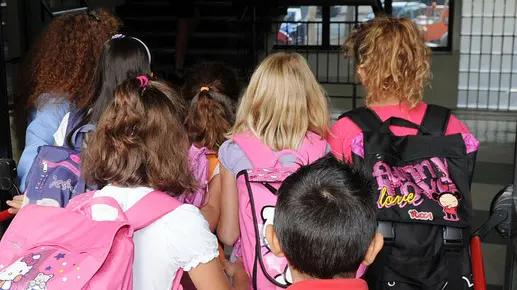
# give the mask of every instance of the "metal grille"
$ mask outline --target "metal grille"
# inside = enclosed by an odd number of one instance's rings
[[[460,66],[458,90],[458,107],[462,108],[505,111],[517,110],[517,46],[515,39],[517,32],[517,5],[515,0],[463,0],[460,54]]]
[[[345,39],[351,32],[355,26],[373,16],[372,6],[335,6],[325,5],[323,6],[292,6],[288,8],[287,14],[283,20],[271,22],[272,29],[276,32],[274,38],[266,41],[264,50],[266,55],[279,51],[295,51],[305,56],[313,72],[320,83],[331,85],[326,87],[332,98],[343,99],[352,99],[353,107],[357,107],[357,101],[360,97],[359,84],[355,77],[354,64],[343,57],[341,47]]]

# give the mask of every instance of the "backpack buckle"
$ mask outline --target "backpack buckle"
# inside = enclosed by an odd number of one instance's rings
[[[393,225],[393,223],[389,221],[378,221],[378,223],[377,232],[381,233],[383,235],[385,244],[392,244],[394,241],[395,237],[395,233]]]
[[[460,248],[462,247],[464,242],[462,230],[461,228],[455,227],[445,226],[447,227],[444,227],[443,235],[444,245],[445,247]]]

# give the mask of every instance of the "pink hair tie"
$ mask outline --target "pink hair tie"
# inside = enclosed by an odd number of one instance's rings
[[[137,78],[140,82],[140,88],[145,88],[148,84],[149,81],[147,77],[145,76],[138,76]]]

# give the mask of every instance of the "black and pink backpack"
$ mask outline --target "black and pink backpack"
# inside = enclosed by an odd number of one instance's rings
[[[460,290],[473,288],[468,247],[468,241],[473,210],[470,192],[473,172],[479,143],[471,134],[461,134],[445,135],[450,115],[450,109],[429,104],[423,120],[420,126],[407,120],[393,117],[383,122],[374,112],[367,108],[359,108],[345,113],[340,118],[347,117],[363,131],[352,140],[352,159],[354,164],[362,165],[371,175],[378,187],[378,230],[384,235],[385,245],[375,262],[368,270],[365,277],[371,290]],[[418,130],[418,135],[396,136],[390,130],[391,126],[414,128]]]

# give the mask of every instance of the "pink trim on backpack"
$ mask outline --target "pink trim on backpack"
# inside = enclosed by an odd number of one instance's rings
[[[154,191],[149,193],[124,213],[116,200],[110,197],[95,197],[93,192],[84,193],[72,199],[66,208],[49,207],[30,204],[24,207],[16,216],[0,242],[0,277],[1,289],[32,289],[36,287],[43,289],[103,289],[122,290],[133,289],[133,268],[134,254],[133,231],[143,228],[180,206],[180,202],[162,192]],[[118,219],[114,221],[92,221],[92,205],[109,205],[118,212]],[[178,269],[173,285],[173,290],[181,289],[180,281],[183,271]]]
[[[357,136],[352,139],[351,146],[351,152],[356,155],[357,155],[362,158],[364,158],[364,148],[363,146],[364,142],[364,138],[363,133],[359,133]],[[466,134],[462,134],[463,139],[466,147],[466,153],[469,154],[478,150],[480,146],[480,142],[471,134],[470,133]]]
[[[281,182],[301,166],[315,161],[326,154],[328,143],[315,133],[308,132],[298,150],[283,150],[279,152],[275,152],[264,144],[256,137],[250,131],[234,136],[234,141],[244,153],[254,167],[237,174],[237,181],[239,200],[239,212],[240,236],[238,241],[239,245],[234,253],[235,256],[240,255],[242,256],[247,273],[252,276],[254,267],[258,270],[256,277],[251,277],[251,281],[256,281],[255,289],[270,290],[286,288],[292,283],[292,278],[286,259],[277,257],[270,251],[269,246],[265,241],[264,235],[266,226],[273,223],[274,209],[277,198],[274,192],[279,187]],[[285,168],[279,161],[280,157],[289,153],[296,157],[295,165]],[[257,265],[255,265],[255,256],[257,251],[256,240],[260,240]]]

